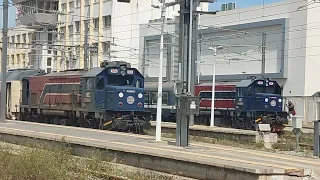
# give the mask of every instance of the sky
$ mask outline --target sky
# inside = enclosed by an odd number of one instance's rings
[[[282,1],[284,0],[218,0],[218,2],[216,2],[210,5],[210,11],[219,10],[221,6],[222,3],[235,2],[236,4],[236,8],[242,8],[259,5],[263,4],[263,1],[265,4]],[[15,21],[14,20],[16,15],[16,11],[15,7],[12,6],[12,3],[9,8],[9,27],[11,27],[15,25]],[[0,0],[0,28],[2,28],[3,16],[2,6],[3,0]],[[11,3],[11,0],[8,1]]]
[[[15,25],[15,20],[14,22],[16,15],[16,9],[17,8],[13,7],[12,6],[11,0],[9,0],[9,24],[8,22],[9,26],[10,27],[11,27]],[[3,24],[3,5],[2,7],[3,3],[3,0],[0,0],[0,28],[2,28]]]
[[[236,3],[236,8],[244,8],[254,6],[260,5],[264,3],[265,4],[267,4],[276,2],[285,1],[283,0],[217,0],[217,2],[213,3],[209,6],[209,10],[211,11],[220,10],[221,6],[221,4],[225,3],[234,2]]]

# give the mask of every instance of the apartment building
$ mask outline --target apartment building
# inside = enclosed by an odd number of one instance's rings
[[[32,48],[33,50],[32,40],[34,36],[34,30],[30,29],[25,28],[27,27],[21,26],[17,26],[9,30],[8,35],[8,49],[7,64],[7,68],[9,69],[22,68],[32,67],[33,64],[32,59]],[[0,59],[1,61],[2,49],[2,33],[0,33],[0,37],[1,41],[0,46]]]
[[[88,41],[89,47],[88,61],[89,68],[98,66],[101,61],[106,60],[129,61],[135,67],[139,68],[139,61],[142,57],[139,50],[139,25],[147,23],[160,18],[160,9],[156,9],[150,6],[159,3],[158,0],[58,0],[47,1],[37,0],[13,0],[15,3],[20,5],[18,18],[22,24],[32,28],[37,29],[36,42],[42,42],[35,48],[52,49],[52,57],[48,57],[41,49],[38,49],[36,60],[38,67],[46,67],[47,58],[52,58],[52,70],[57,71],[69,69],[84,68],[85,21],[89,21]],[[178,15],[179,5],[166,8],[166,16],[168,19],[173,18]]]

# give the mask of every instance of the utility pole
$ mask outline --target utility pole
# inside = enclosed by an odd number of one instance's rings
[[[179,89],[177,100],[178,101],[177,110],[177,135],[176,140],[178,146],[188,146],[188,142],[189,126],[194,124],[194,114],[187,115],[185,109],[181,108],[186,107],[185,104],[182,104],[181,97],[186,95],[190,96],[194,95],[194,88],[196,72],[196,63],[195,65],[196,57],[196,48],[192,46],[194,38],[196,40],[198,35],[196,30],[197,28],[197,21],[194,22],[194,17],[193,12],[196,8],[195,4],[199,4],[200,0],[184,0],[180,0],[180,11],[179,44],[179,64],[181,64],[181,83]]]
[[[84,69],[87,70],[88,70],[88,38],[89,28],[89,24],[90,20],[86,19],[88,20],[85,20],[84,24],[85,28],[85,32],[84,43]]]
[[[266,35],[265,31],[262,35],[262,63],[261,72],[262,78],[265,78],[265,62],[266,64],[265,60],[265,56],[266,42]]]
[[[2,75],[1,86],[1,102],[0,107],[1,105],[1,111],[0,122],[5,122],[6,116],[6,109],[7,105],[6,96],[6,77],[7,59],[8,33],[8,10],[9,4],[8,0],[3,0],[3,34],[2,43],[3,41],[2,50],[2,54],[1,71]]]
[[[215,124],[214,118],[215,104],[214,105],[215,97],[215,77],[216,71],[215,73],[216,69],[216,59],[217,47],[212,47],[214,48],[210,49],[214,51],[213,66],[212,84],[212,90],[211,105],[211,113],[210,126],[214,126]]]
[[[161,8],[161,29],[160,48],[160,57],[159,68],[158,87],[158,91],[157,104],[157,108],[156,127],[156,141],[161,141],[161,129],[162,111],[162,92],[163,74],[163,62],[164,38],[164,32],[165,14],[165,8],[166,10],[165,2],[163,2],[160,8]]]
[[[191,62],[192,56],[192,37],[193,33],[192,35],[193,27],[193,0],[189,0],[190,2],[189,9],[190,7],[189,12],[189,37],[188,41],[189,39],[188,50],[188,92],[191,93],[191,78],[192,72],[191,74],[192,70],[191,72],[192,66],[192,60]]]
[[[215,87],[216,65],[216,59],[217,51],[218,49],[222,49],[224,47],[220,46],[213,46],[215,47],[210,47],[209,50],[213,50],[214,55],[213,60],[213,66],[212,70],[213,68],[212,83],[212,89],[211,106],[211,113],[210,126],[214,126],[215,125],[214,121],[214,117],[215,103],[214,105],[215,101]]]

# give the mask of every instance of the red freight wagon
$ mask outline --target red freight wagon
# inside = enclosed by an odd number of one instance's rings
[[[235,109],[235,97],[236,85],[232,84],[216,84],[215,89],[215,116],[218,121],[221,116],[221,119],[225,119],[228,117],[230,117],[230,113]],[[201,123],[205,124],[208,124],[210,120],[211,107],[212,89],[212,84],[210,83],[204,83],[195,86],[195,95],[200,97],[200,114],[197,119],[204,121]]]
[[[29,91],[31,99],[31,105],[36,106],[45,106],[65,108],[72,108],[76,103],[78,98],[76,97],[79,95],[78,88],[80,84],[80,77],[86,72],[78,71],[69,71],[67,72],[62,72],[52,73],[48,75],[40,76],[33,76],[29,77],[29,81],[30,87]],[[73,100],[75,96],[76,100]]]

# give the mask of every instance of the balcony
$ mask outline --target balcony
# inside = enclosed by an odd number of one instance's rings
[[[28,14],[22,15],[18,17],[22,25],[29,26],[39,26],[52,24],[57,23],[58,19],[58,15],[57,14],[39,13],[31,13],[33,14]]]
[[[54,0],[47,1],[45,0],[13,0],[14,3],[18,4],[18,13],[17,15],[20,22],[23,25],[31,27],[40,27],[45,25],[49,25],[57,23],[58,19],[58,12],[57,14],[58,6],[58,1]]]
[[[15,4],[21,4],[30,0],[13,0],[11,1]]]

